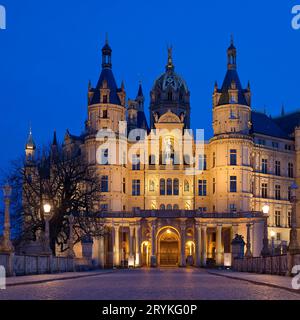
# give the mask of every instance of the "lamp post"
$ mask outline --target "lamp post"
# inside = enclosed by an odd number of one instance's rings
[[[50,204],[51,203],[45,202],[43,206],[44,211],[45,227],[45,252],[50,254],[51,253],[50,244],[50,235],[49,222],[51,218],[51,210],[52,208]]]
[[[271,250],[272,256],[275,255],[275,237],[276,233],[272,230],[270,234],[271,236]]]
[[[10,185],[6,184],[3,188],[4,199],[5,207],[4,227],[3,234],[3,239],[0,248],[1,251],[10,253],[14,252],[14,248],[11,242],[10,237],[11,234],[10,229],[10,205],[11,201],[12,189]]]
[[[270,208],[268,204],[265,204],[262,208],[263,213],[265,218],[264,225],[264,233],[263,244],[263,248],[261,254],[264,258],[265,257],[270,255],[269,247],[268,232],[268,220]]]
[[[297,225],[297,212],[296,208],[297,202],[297,198],[296,193],[298,189],[297,183],[293,183],[290,187],[290,191],[291,197],[290,201],[292,205],[291,218],[291,227],[290,236],[289,253],[294,254],[298,254],[300,251],[300,247],[298,239],[298,229],[299,229]]]

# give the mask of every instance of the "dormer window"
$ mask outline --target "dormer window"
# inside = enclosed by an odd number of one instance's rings
[[[108,118],[108,111],[107,110],[103,110],[103,118],[106,119]]]
[[[103,102],[102,100],[103,103],[108,103],[108,96],[107,95],[103,95],[103,100],[102,98]]]
[[[168,92],[168,101],[172,101],[173,100],[173,96],[172,92]]]

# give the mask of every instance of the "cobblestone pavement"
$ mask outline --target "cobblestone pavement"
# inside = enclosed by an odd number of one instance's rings
[[[284,299],[295,300],[300,300],[300,294],[288,291],[283,289],[273,288],[266,285],[259,285],[239,280],[222,277],[210,274],[205,270],[191,269],[141,269],[137,270],[125,270],[83,278],[66,280],[60,280],[38,284],[22,285],[13,287],[9,287],[5,290],[0,290],[0,300],[9,299],[13,300],[17,299],[24,300],[29,299],[56,300],[75,299],[104,300],[119,300],[124,299],[133,300],[137,299],[154,300],[178,299],[185,300],[222,300],[226,299],[235,300],[240,299],[247,300],[251,299],[260,300],[280,300]]]

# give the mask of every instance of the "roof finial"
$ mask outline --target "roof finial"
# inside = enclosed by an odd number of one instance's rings
[[[109,42],[108,31],[107,33],[106,31],[105,44],[107,44],[108,46]]]
[[[174,70],[173,59],[172,55],[173,51],[173,47],[172,46],[168,46],[167,51],[168,49],[168,62],[166,68],[167,72],[169,70]]]
[[[231,46],[234,46],[234,37],[232,32],[231,35]]]

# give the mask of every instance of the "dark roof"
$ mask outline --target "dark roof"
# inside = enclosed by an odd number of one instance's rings
[[[222,93],[219,101],[218,105],[223,105],[230,104],[230,102],[228,90],[230,90],[232,82],[234,81],[236,85],[236,89],[238,90],[238,104],[244,105],[248,105],[244,95],[245,91],[242,87],[237,71],[234,69],[229,69],[226,74],[223,83],[222,87],[219,93]]]
[[[139,87],[137,97],[143,97],[144,96],[143,93],[142,86],[140,83]]]
[[[276,122],[265,114],[260,112],[252,111],[252,133],[262,134],[267,136],[271,136],[284,139],[291,139],[288,134],[288,133],[283,130]]]
[[[274,118],[274,121],[286,132],[290,135],[290,134],[294,133],[294,131],[295,127],[300,126],[300,110],[296,110],[298,111],[288,114],[287,114],[277,118]]]
[[[146,117],[144,112],[142,111],[138,111],[137,116],[137,128],[145,129],[145,130],[149,131],[149,129]]]
[[[91,100],[90,104],[96,104],[100,103],[100,89],[104,80],[108,81],[107,82],[107,85],[110,90],[110,103],[112,104],[121,105],[121,102],[119,97],[117,93],[118,93],[119,90],[116,83],[112,70],[109,68],[103,68],[99,79],[96,88],[92,90],[94,94]]]

